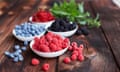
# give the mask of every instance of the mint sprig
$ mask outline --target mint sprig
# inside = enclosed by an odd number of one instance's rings
[[[84,7],[84,3],[82,2],[78,4],[74,1],[76,0],[70,0],[70,2],[68,2],[65,0],[64,1],[64,2],[59,4],[55,3],[54,4],[52,8],[50,10],[53,14],[55,17],[60,18],[64,18],[65,17],[69,19],[70,21],[75,22],[77,21],[80,25],[88,25],[90,27],[99,27],[100,25],[100,21],[97,19],[99,19],[99,15],[97,15],[95,19],[90,17],[90,13],[89,12],[85,12]]]

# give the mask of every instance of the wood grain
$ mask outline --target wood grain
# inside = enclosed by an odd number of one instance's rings
[[[106,41],[108,44],[110,49],[113,54],[113,55],[115,58],[116,63],[120,70],[120,59],[119,61],[120,55],[120,48],[119,50],[120,46],[119,44],[120,42],[120,27],[119,29],[120,25],[120,9],[114,6],[111,2],[112,1],[106,0],[106,5],[108,5],[106,8],[106,6],[101,3],[103,2],[99,2],[99,1],[91,3],[92,6],[95,11],[95,12],[100,14],[101,20],[100,18],[102,25],[102,29],[101,27],[103,34],[104,32],[104,36],[105,36],[107,40]],[[100,4],[97,4],[98,3]]]
[[[14,37],[13,36],[11,32],[15,25],[22,23],[28,20],[29,16],[30,16],[37,11],[38,6],[42,3],[48,2],[45,4],[50,4],[48,5],[52,6],[54,2],[60,2],[57,0],[46,0],[43,2],[42,2],[39,0],[19,0],[16,2],[15,2],[11,0],[2,0],[8,3],[10,7],[9,7],[6,9],[4,9],[5,13],[4,12],[2,16],[0,16],[0,72],[43,72],[41,69],[41,68],[44,63],[49,63],[50,65],[50,70],[49,68],[48,72],[120,72],[120,68],[119,67],[120,63],[119,58],[120,54],[119,45],[120,41],[119,39],[119,35],[120,29],[119,31],[120,21],[120,10],[108,0],[84,0],[85,2],[85,10],[91,12],[93,18],[94,16],[95,18],[96,13],[100,13],[100,18],[102,25],[102,27],[98,29],[95,28],[91,29],[90,30],[90,35],[86,37],[84,36],[77,36],[75,35],[71,37],[70,38],[71,41],[76,41],[78,44],[83,43],[85,46],[84,52],[85,60],[82,62],[76,61],[72,62],[69,64],[64,64],[63,61],[64,57],[72,55],[71,54],[71,52],[67,52],[63,55],[59,57],[55,58],[47,59],[49,58],[43,58],[38,56],[30,50],[29,46],[27,47],[27,51],[23,53],[24,58],[25,58],[23,62],[14,63],[13,61],[5,56],[4,53],[6,50],[11,51],[13,51],[13,46],[16,44],[20,44],[22,47],[23,43],[24,42],[19,41]],[[40,60],[40,64],[36,66],[32,66],[31,63],[31,59],[33,58],[37,58]],[[9,11],[13,11],[14,13],[13,15],[9,15],[8,13]],[[76,0],[78,4],[81,0]]]

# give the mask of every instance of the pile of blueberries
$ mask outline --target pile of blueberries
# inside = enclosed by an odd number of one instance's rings
[[[26,37],[30,37],[34,36],[39,35],[44,32],[45,32],[45,25],[40,25],[32,24],[28,22],[26,22],[20,25],[16,25],[15,30],[16,36]]]
[[[55,22],[51,25],[52,26],[47,29],[49,30],[57,32],[62,32],[69,31],[75,29],[77,24],[75,23],[70,23],[69,21],[62,19],[56,19]]]
[[[24,46],[20,47],[20,45],[15,45],[14,48],[14,52],[12,52],[6,51],[5,54],[7,57],[12,58],[14,62],[17,62],[25,60],[24,59],[23,54],[22,56],[22,52],[27,50],[27,48],[26,48],[28,44],[28,41],[24,41]]]

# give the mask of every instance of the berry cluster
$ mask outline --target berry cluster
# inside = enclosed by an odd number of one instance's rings
[[[31,64],[35,66],[36,65],[40,64],[40,62],[37,58],[33,58],[31,62]],[[44,71],[48,71],[50,66],[48,65],[50,64],[47,63],[43,64],[42,69]]]
[[[73,52],[72,53],[71,57],[65,57],[63,61],[63,62],[67,64],[71,62],[71,61],[75,61],[76,60],[80,61],[80,62],[84,60],[84,57],[82,51],[83,53],[83,48],[84,48],[83,44],[80,44],[79,48],[76,42],[72,42],[71,45],[70,47],[69,45],[69,50]]]
[[[85,27],[81,27],[77,30],[76,34],[79,35],[83,34],[84,35],[88,35],[89,33],[89,32],[88,28],[84,26]]]
[[[45,26],[41,25],[43,26],[39,25],[36,25],[29,23],[26,22],[20,25],[16,25],[15,30],[17,36],[27,37],[31,37],[37,35],[39,35],[45,31]]]
[[[37,36],[34,40],[34,43],[32,47],[37,50],[43,52],[55,52],[63,49],[67,47],[68,47],[69,43],[69,39],[67,38],[64,39],[60,36],[56,34],[51,33],[53,32],[48,32],[47,34],[39,38]]]
[[[20,49],[20,45],[15,45],[14,47],[15,51],[13,52],[6,51],[5,54],[7,56],[13,59],[14,62],[23,61],[24,59],[23,54],[22,56],[22,51],[26,51],[27,50],[26,45],[27,47],[28,43],[26,40],[24,43],[24,47],[23,45]]]
[[[49,30],[57,32],[62,32],[69,31],[75,29],[77,24],[75,23],[71,23],[62,19],[56,19],[54,23],[53,23],[51,27],[48,28]]]
[[[41,10],[39,11],[33,15],[32,20],[34,22],[45,22],[49,21],[54,20],[54,16],[48,11],[45,11]]]

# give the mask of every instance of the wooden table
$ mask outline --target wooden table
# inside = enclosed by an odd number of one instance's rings
[[[119,8],[113,4],[111,0],[83,0],[85,3],[85,10],[91,12],[91,13],[93,17],[98,13],[100,14],[100,20],[102,25],[100,28],[96,28],[90,29],[90,35],[85,37],[83,36],[74,36],[70,37],[71,41],[77,41],[78,43],[82,40],[86,46],[85,51],[85,61],[81,62],[74,62],[70,64],[64,64],[62,61],[62,60],[67,54],[67,53],[59,57],[50,59],[42,58],[33,53],[29,48],[29,45],[27,51],[23,53],[24,57],[25,58],[23,62],[14,63],[12,60],[5,56],[4,53],[6,51],[12,51],[15,44],[20,44],[22,45],[23,43],[17,40],[12,34],[12,29],[13,29],[15,25],[19,24],[28,20],[28,17],[32,15],[36,10],[37,12],[37,7],[43,2],[39,2],[42,0],[0,0],[0,72],[43,72],[41,71],[41,67],[44,63],[48,63],[50,64],[50,68],[48,72],[120,72],[120,8]],[[41,61],[40,65],[36,66],[32,66],[31,63],[31,59],[33,58],[37,58]],[[59,1],[57,0],[49,0],[51,1],[47,4],[50,5],[52,5],[55,1]],[[96,52],[96,56],[90,56],[95,52]],[[77,0],[77,2],[81,2],[78,0]]]

